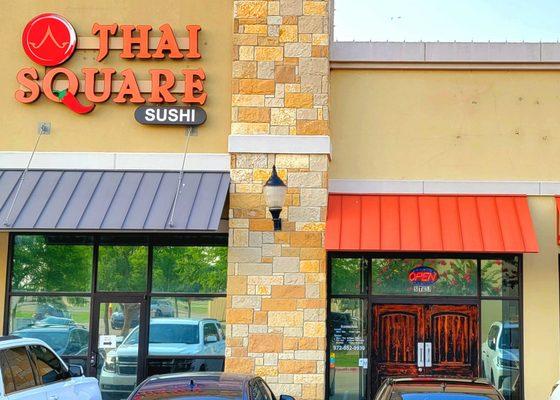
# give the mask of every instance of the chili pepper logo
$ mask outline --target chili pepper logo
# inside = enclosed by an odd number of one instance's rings
[[[81,104],[74,94],[70,93],[67,88],[61,91],[53,90],[53,92],[58,98],[61,102],[71,110],[79,114],[86,114],[90,112],[95,108],[95,104],[85,105]]]

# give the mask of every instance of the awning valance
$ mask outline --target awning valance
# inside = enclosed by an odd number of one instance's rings
[[[326,234],[326,249],[333,251],[360,251],[479,252],[518,253],[538,252],[538,245],[526,196],[469,196],[447,195],[365,195],[329,194]]]
[[[0,170],[0,230],[71,230],[94,231],[100,230],[161,231],[214,230],[218,228],[229,186],[229,172],[184,172],[181,183],[181,190],[177,198],[172,227],[170,221],[179,176],[179,172],[121,171],[29,170],[17,195],[18,183],[24,171],[18,170]]]

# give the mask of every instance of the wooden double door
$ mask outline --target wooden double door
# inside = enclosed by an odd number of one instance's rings
[[[373,357],[376,388],[384,378],[394,376],[441,376],[478,377],[479,341],[479,314],[477,305],[441,305],[419,304],[379,304],[374,306],[373,327]]]

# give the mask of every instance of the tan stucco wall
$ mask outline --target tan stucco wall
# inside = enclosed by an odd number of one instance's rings
[[[560,88],[557,72],[471,71],[350,71],[334,70],[331,75],[331,135],[333,142],[333,155],[329,170],[329,178],[348,179],[424,179],[493,180],[560,180],[560,160],[558,156],[560,124]],[[560,358],[558,248],[556,244],[556,207],[553,197],[530,197],[530,206],[541,252],[524,256],[524,294],[523,315],[524,319],[525,399],[546,399],[552,386],[560,375]]]
[[[103,62],[96,62],[97,50],[77,51],[72,58],[61,66],[69,68],[80,76],[82,67],[114,67],[117,71],[116,79],[123,79],[118,72],[131,67],[139,80],[149,78],[148,69],[167,68],[174,70],[177,79],[181,78],[180,69],[203,68],[206,73],[205,90],[209,98],[204,108],[208,115],[208,120],[198,131],[198,135],[192,138],[189,145],[189,152],[227,152],[227,137],[230,131],[231,95],[232,0],[210,1],[188,0],[169,0],[159,4],[149,0],[139,0],[127,2],[115,2],[111,0],[86,1],[26,0],[16,2],[5,2],[3,11],[8,18],[4,18],[0,48],[3,58],[0,68],[0,86],[4,90],[0,100],[0,127],[0,151],[30,151],[34,145],[38,121],[50,121],[52,125],[52,134],[41,141],[38,151],[176,152],[183,152],[185,137],[183,127],[149,127],[141,125],[134,120],[135,104],[118,105],[110,101],[99,105],[89,115],[78,115],[44,97],[32,104],[22,104],[16,101],[13,94],[19,86],[16,80],[16,74],[22,67],[35,67],[43,77],[46,69],[31,61],[25,54],[21,45],[21,36],[26,23],[39,13],[52,12],[63,14],[73,25],[78,36],[91,36],[92,23],[109,24],[152,24],[154,37],[160,34],[158,27],[169,22],[177,36],[187,36],[184,26],[188,24],[201,24],[199,45],[202,58],[198,60],[153,61],[149,60],[120,60],[118,50],[112,50]]]
[[[455,179],[556,180],[560,178],[559,136],[560,128],[560,84],[558,72],[502,71],[410,71],[334,70],[331,74],[331,134],[333,142],[333,154],[329,172],[330,178],[375,179]]]
[[[0,331],[2,330],[3,324],[5,302],[6,288],[6,283],[8,260],[8,253],[9,233],[0,233]]]
[[[532,197],[529,202],[530,208],[539,242],[540,252],[536,254],[528,254],[524,256],[523,282],[524,298],[523,310],[524,326],[524,350],[525,392],[527,400],[547,398],[554,383],[558,380],[560,367],[559,299],[558,248],[556,244],[556,208],[554,197]]]

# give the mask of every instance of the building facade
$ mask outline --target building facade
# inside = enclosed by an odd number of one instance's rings
[[[290,394],[299,399],[372,398],[382,378],[398,375],[486,377],[509,399],[544,399],[560,374],[558,216],[556,195],[560,195],[557,155],[559,45],[541,43],[332,43],[333,5],[327,0],[232,1],[168,1],[160,10],[144,0],[122,6],[104,0],[93,4],[26,1],[11,17],[1,47],[4,54],[0,155],[0,283],[3,332],[42,338],[69,362],[81,364],[88,375],[98,376],[105,398],[125,398],[138,380],[157,373],[200,370],[224,370],[262,375],[276,394]],[[281,230],[275,230],[263,189],[274,165],[287,187]]]

